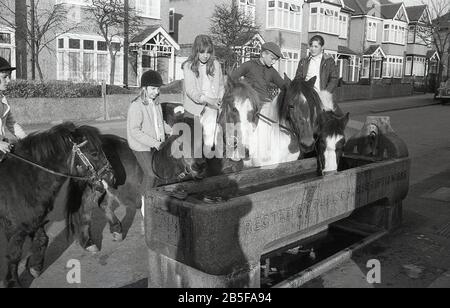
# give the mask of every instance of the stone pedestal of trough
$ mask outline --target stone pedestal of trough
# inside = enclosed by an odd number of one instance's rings
[[[146,240],[149,251],[149,287],[204,288],[260,287],[260,259],[263,254],[283,247],[318,233],[327,228],[327,226],[350,216],[359,222],[390,230],[401,222],[401,205],[408,192],[410,163],[407,151],[391,151],[389,160],[382,160],[378,157],[361,156],[357,149],[355,140],[349,140],[348,155],[343,161],[350,169],[324,177],[315,176],[316,163],[314,159],[283,164],[273,168],[251,169],[233,174],[159,188],[148,192],[146,196]],[[376,140],[388,149],[407,149],[393,133]],[[170,197],[168,191],[181,186],[190,195],[185,201]],[[205,197],[220,197],[217,202],[205,202]]]

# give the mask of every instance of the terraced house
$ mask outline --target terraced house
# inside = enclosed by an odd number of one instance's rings
[[[396,78],[401,79],[404,74],[405,55],[407,42],[407,32],[409,21],[406,8],[403,3],[391,3],[387,1],[382,2],[370,0],[345,0],[346,5],[355,10],[351,18],[350,37],[350,45],[351,49],[362,55],[360,79],[371,80],[386,78]]]
[[[170,27],[171,33],[181,47],[181,51],[177,60],[177,77],[182,79],[181,64],[186,60],[193,42],[196,35],[209,33],[211,23],[210,19],[213,14],[216,5],[226,4],[230,4],[234,1],[243,11],[248,13],[255,23],[261,27],[261,32],[250,41],[236,50],[241,54],[242,61],[259,56],[261,44],[267,41],[273,41],[278,43],[281,47],[285,58],[281,60],[275,65],[281,74],[286,73],[289,77],[294,77],[301,55],[301,37],[305,30],[302,21],[304,0],[210,0],[206,1],[202,0],[168,0],[170,15],[174,25]]]
[[[422,5],[416,6],[407,7],[407,11],[410,23],[409,22],[407,45],[405,71],[404,75],[414,77],[415,79],[426,80],[429,75],[433,81],[438,73],[440,58],[438,54],[435,50],[430,49],[431,41],[431,31],[432,21],[430,17],[430,13],[426,5]]]

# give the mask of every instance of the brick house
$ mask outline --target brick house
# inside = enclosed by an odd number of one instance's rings
[[[334,57],[338,65],[341,78],[347,82],[354,82],[359,80],[359,56],[357,52],[353,51],[350,47],[350,41],[349,37],[351,16],[355,12],[341,0],[309,0],[305,3],[304,10],[303,27],[305,30],[305,34],[302,39],[303,45],[303,50],[307,50],[309,41],[315,35],[321,35],[325,40],[325,52]]]
[[[440,59],[438,53],[435,51],[430,49],[431,41],[427,41],[426,37],[432,24],[429,11],[426,5],[422,5],[418,6],[407,7],[407,11],[409,19],[409,23],[407,45],[405,71],[405,76],[412,76],[425,80],[428,75],[436,76],[438,69]]]
[[[181,65],[187,58],[196,35],[201,34],[208,34],[211,25],[210,20],[216,5],[226,4],[230,4],[235,1],[243,11],[247,12],[254,20],[255,24],[260,25],[261,29],[260,33],[249,42],[237,51],[242,53],[242,62],[250,58],[259,56],[261,44],[267,41],[273,41],[277,43],[281,46],[284,58],[277,63],[275,67],[281,74],[285,73],[290,77],[294,77],[301,55],[301,39],[303,31],[303,24],[302,20],[303,10],[302,6],[305,1],[302,0],[211,0],[207,1],[199,0],[169,0],[169,12],[172,22],[170,28],[171,35],[176,39],[182,49],[177,56],[177,79],[182,79]]]
[[[394,78],[399,79],[403,78],[407,40],[407,32],[409,21],[405,5],[402,3],[392,3],[388,1],[362,0],[344,0],[347,5],[354,10],[353,16],[351,17],[350,38],[350,48],[362,55],[361,70],[360,78],[371,81],[384,78]]]

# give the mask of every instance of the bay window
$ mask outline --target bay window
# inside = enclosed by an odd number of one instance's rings
[[[256,3],[255,5],[256,0],[239,0],[239,9],[251,19],[254,25],[256,22]]]
[[[402,24],[386,23],[384,24],[383,39],[383,43],[391,43],[405,45],[406,41],[406,36],[407,28]],[[410,39],[409,34],[408,36],[408,42]]]
[[[402,78],[403,76],[403,57],[393,56],[387,56],[386,60],[385,60],[383,72],[383,77],[390,78]]]
[[[110,57],[106,42],[99,36],[75,34],[67,34],[57,38],[57,80],[68,80],[78,82],[100,82],[104,80],[109,82],[110,78],[110,68],[111,64]],[[121,84],[123,79],[123,53],[120,42],[112,42],[112,49],[117,52],[115,56],[115,84]]]
[[[0,57],[2,57],[8,61],[13,66],[15,66],[15,42],[14,33],[12,29],[6,28],[2,28],[0,25]]]
[[[160,19],[161,17],[160,16],[161,0],[136,0],[136,3],[135,3],[137,15],[143,17],[155,19]]]
[[[295,77],[296,71],[298,67],[300,59],[300,55],[298,51],[290,50],[283,50],[283,59],[280,59],[280,72],[278,72],[282,75],[285,73],[288,77],[293,79]]]
[[[340,37],[347,38],[348,16],[340,14],[338,9],[318,6],[311,6],[310,11],[310,23],[309,27],[310,31],[317,31],[332,34],[339,35]]]
[[[277,0],[268,0],[267,17],[267,27],[294,31],[301,32],[301,24],[302,20],[301,11],[301,7],[298,3],[298,1],[292,0],[285,0],[281,1]]]
[[[377,22],[372,21],[368,21],[367,30],[367,40],[370,41],[376,42],[377,38]]]

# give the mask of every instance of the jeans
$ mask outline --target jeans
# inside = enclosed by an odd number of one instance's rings
[[[155,187],[157,178],[154,173],[152,165],[153,160],[153,156],[157,150],[153,150],[149,151],[141,152],[133,151],[138,163],[142,169],[144,174],[144,178],[140,188],[140,192],[142,196],[145,195],[145,192]]]

